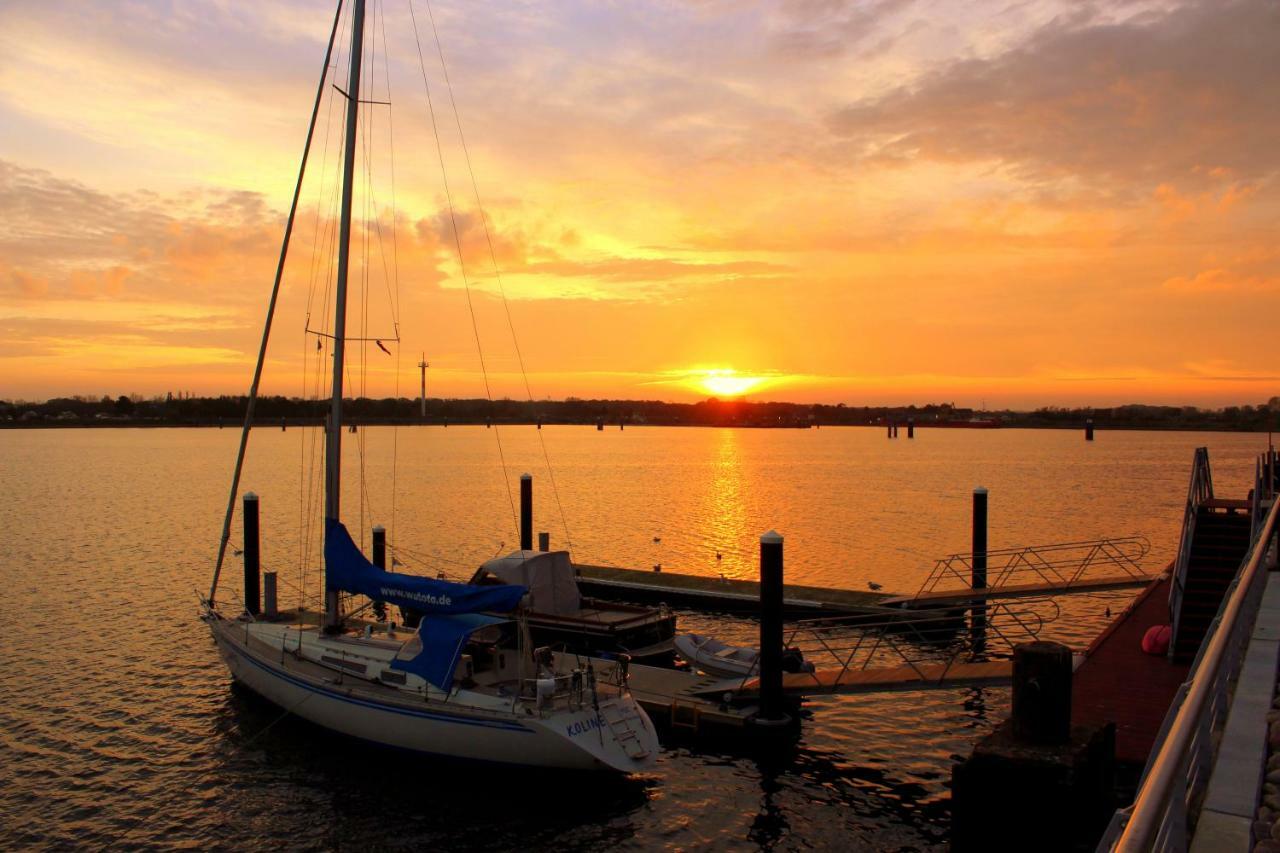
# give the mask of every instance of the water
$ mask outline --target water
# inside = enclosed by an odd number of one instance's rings
[[[950,765],[1008,712],[1007,689],[961,689],[869,697],[829,697],[809,702],[800,743],[778,754],[668,748],[651,776],[609,784],[510,771],[448,768],[335,740],[232,688],[197,612],[197,590],[206,590],[237,438],[236,430],[11,430],[0,433],[0,660],[0,835],[9,847],[101,846],[258,848],[407,847],[485,848],[936,849],[946,846]],[[526,469],[535,475],[537,525],[584,562],[751,577],[758,534],[774,527],[785,535],[789,581],[863,589],[871,579],[894,591],[915,590],[937,556],[968,549],[970,491],[979,483],[991,489],[991,547],[1142,533],[1153,541],[1147,568],[1161,569],[1173,555],[1192,449],[1209,445],[1219,495],[1244,496],[1264,436],[1105,431],[1090,445],[1077,432],[921,430],[914,441],[889,441],[876,429],[744,430],[548,427],[501,430],[509,483]],[[517,541],[494,433],[481,427],[365,429],[345,439],[345,517],[354,533],[383,522],[409,570],[458,576]],[[315,593],[319,530],[298,531],[305,506],[320,506],[313,430],[256,431],[243,485],[262,495],[265,567],[281,572],[283,605]],[[1075,598],[1047,634],[1082,647],[1129,593]],[[685,627],[748,639],[755,629],[748,623],[688,613]],[[229,558],[223,596],[239,588],[240,561]],[[541,444],[550,456],[567,525],[561,523]]]

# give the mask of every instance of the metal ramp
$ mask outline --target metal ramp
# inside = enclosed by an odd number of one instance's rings
[[[939,559],[916,594],[885,599],[881,606],[911,608],[963,605],[992,599],[1037,597],[1053,593],[1098,591],[1145,586],[1153,579],[1140,566],[1150,549],[1149,541],[1143,536],[1126,537],[991,550],[984,554],[958,553]],[[987,584],[983,587],[972,587],[975,565],[985,557]]]
[[[946,615],[914,619],[906,623],[896,619],[869,620],[862,616],[794,622],[784,647],[801,651],[805,660],[816,665],[813,672],[787,672],[782,677],[783,692],[797,696],[830,693],[862,693],[949,688],[968,685],[1008,683],[1012,676],[1011,652],[1016,644],[1036,640],[1045,623],[1057,618],[1058,608],[1051,598],[1022,603],[1017,608],[1001,603],[975,606],[975,613],[967,619]],[[745,677],[721,680],[695,689],[699,695],[716,696],[731,692],[735,697],[754,696],[760,691],[759,673],[753,669]]]

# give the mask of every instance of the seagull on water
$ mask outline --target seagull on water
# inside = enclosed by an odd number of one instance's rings
[[[871,581],[869,581],[868,584],[869,589],[873,591],[878,591],[883,588],[882,584]]]

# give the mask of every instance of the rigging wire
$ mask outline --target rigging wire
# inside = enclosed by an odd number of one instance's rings
[[[513,345],[529,401],[535,403],[516,332],[486,213],[481,197],[447,66],[434,16],[431,0],[425,0],[436,48],[449,97],[464,158],[469,174],[477,208],[481,222]],[[544,438],[541,430],[537,430],[537,435],[566,538],[566,542],[572,547],[572,540],[563,506]],[[410,8],[412,13],[412,0],[410,0]]]
[[[463,282],[472,328],[481,368],[484,385],[491,412],[493,409],[493,397],[479,332],[469,279],[467,274],[452,192],[449,184],[442,145],[428,79],[412,0],[408,0],[413,30],[436,146],[458,260],[460,276]],[[519,532],[519,521],[498,427],[496,422],[493,427],[498,449],[504,482],[509,501],[514,529]]]
[[[401,387],[401,357],[403,348],[400,339],[399,313],[400,307],[400,291],[398,249],[398,217],[395,175],[393,107],[385,22],[386,18],[384,13],[380,19],[380,28],[383,41],[383,58],[387,106],[389,166],[391,201],[391,221],[394,298],[390,301],[393,314],[393,324],[396,338],[395,367],[395,399],[399,402]],[[397,507],[398,438],[399,424],[397,419],[392,432],[392,475],[389,535],[391,542],[395,541],[396,511]],[[380,248],[381,244],[381,229],[379,224]],[[384,271],[386,264],[384,255],[383,259]]]

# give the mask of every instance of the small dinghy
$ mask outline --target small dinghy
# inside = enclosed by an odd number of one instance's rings
[[[674,644],[679,655],[692,666],[708,674],[726,678],[741,677],[758,674],[759,664],[759,651],[753,648],[728,645],[714,638],[695,634],[684,634],[674,637]],[[785,672],[814,672],[814,664],[804,660],[801,651],[792,648],[784,650],[782,664]]]

